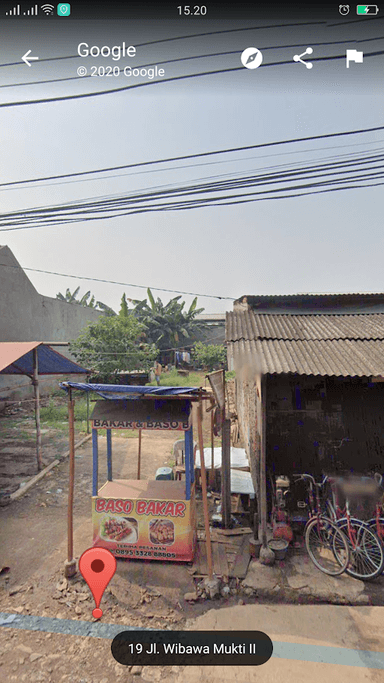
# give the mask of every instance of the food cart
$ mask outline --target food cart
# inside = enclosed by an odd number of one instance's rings
[[[91,417],[93,464],[92,495],[93,546],[107,548],[117,557],[167,561],[189,561],[193,560],[196,538],[194,463],[192,421],[192,401],[202,401],[206,392],[199,388],[107,385],[64,382],[60,386],[68,392],[70,432],[70,451],[73,438],[73,409],[72,390],[78,390],[96,393],[101,398],[96,401]],[[141,434],[143,430],[160,430],[184,432],[185,446],[185,481],[157,479],[140,480]],[[138,465],[138,479],[113,479],[112,442],[112,430],[129,429],[139,431]],[[74,458],[71,459],[68,516],[68,566],[74,563],[72,534]],[[100,430],[106,430],[107,481],[100,486],[98,473],[99,451],[98,435]],[[67,575],[72,575],[69,568]]]

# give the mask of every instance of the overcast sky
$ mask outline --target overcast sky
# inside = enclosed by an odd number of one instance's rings
[[[227,51],[235,54],[163,65],[168,76],[241,66],[240,53],[247,46],[263,49],[264,63],[287,60],[284,66],[237,71],[92,98],[0,109],[1,182],[63,174],[280,140],[380,126],[384,120],[383,56],[365,58],[363,64],[352,64],[347,71],[344,59],[319,62],[310,70],[292,61],[292,55],[317,42],[347,41],[342,44],[315,47],[313,57],[344,55],[346,47],[363,49],[367,52],[382,49],[384,40],[358,44],[354,41],[381,36],[382,24],[366,26],[264,30],[234,33],[139,48],[131,66]],[[383,187],[377,187],[298,198],[176,212],[159,212],[0,234],[0,243],[9,245],[21,266],[232,298],[245,294],[277,294],[301,292],[346,292],[383,291]],[[334,155],[383,150],[384,133],[379,133],[238,153],[229,156],[195,160],[137,172],[125,171],[101,179],[0,190],[1,212],[134,191],[230,173],[244,174],[284,164],[311,163]],[[92,45],[135,44],[168,36],[187,35],[176,23],[144,26],[78,23],[63,27],[57,21],[50,32],[12,25],[6,33],[2,22],[1,64],[20,63],[0,69],[0,85],[76,76],[78,66],[117,64],[111,60],[72,59],[55,62],[34,62],[29,69],[19,58],[29,49],[41,58],[76,55],[78,42],[85,41]],[[95,91],[128,84],[123,75],[118,78],[80,79],[58,83],[0,88],[1,103]],[[80,286],[117,310],[124,289],[128,297],[144,298],[146,290],[27,273],[39,292],[49,296]],[[209,298],[198,300],[208,313],[231,309],[232,302]],[[294,44],[299,47],[269,50],[265,48]],[[155,291],[164,301],[171,295]]]

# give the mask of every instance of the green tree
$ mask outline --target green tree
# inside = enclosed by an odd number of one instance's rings
[[[136,318],[143,324],[148,341],[154,343],[161,350],[178,347],[182,347],[184,340],[192,337],[206,328],[203,322],[196,320],[196,316],[205,310],[203,308],[197,309],[197,296],[193,301],[191,305],[187,311],[184,310],[185,302],[180,302],[181,296],[173,297],[165,306],[159,297],[155,300],[150,289],[147,292],[148,298],[136,303],[133,313]]]
[[[110,316],[112,315],[116,315],[112,308],[100,301],[96,301],[95,296],[91,295],[91,291],[86,292],[81,298],[78,298],[78,294],[80,289],[80,285],[72,293],[68,287],[64,296],[60,291],[56,296],[57,299],[67,302],[67,303],[76,304],[98,310],[104,311],[106,315]]]
[[[129,312],[127,300],[125,293],[124,293],[121,299],[121,303],[120,307],[119,316],[123,318],[128,318],[128,317],[130,313]]]
[[[118,316],[108,317],[102,317],[95,323],[89,324],[76,340],[71,342],[69,348],[71,353],[81,365],[94,373],[107,380],[119,372],[150,369],[159,352],[155,345],[146,343],[143,337],[144,326],[132,315],[126,318]]]
[[[192,356],[197,366],[205,369],[211,371],[218,369],[226,365],[227,360],[226,346],[222,345],[205,344],[199,340],[194,346],[193,352]]]

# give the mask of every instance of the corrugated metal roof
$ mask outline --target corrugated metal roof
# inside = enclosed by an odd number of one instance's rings
[[[384,376],[384,314],[335,316],[331,315],[302,316],[278,315],[256,315],[251,311],[227,313],[226,334],[229,352],[233,357],[236,369],[249,364],[259,372],[271,374],[294,373],[310,375],[361,376]]]
[[[50,347],[45,345],[41,342],[0,342],[0,374],[22,374],[33,375],[33,349],[38,348],[38,371],[39,375],[46,374],[57,374],[61,375],[70,374],[87,374],[87,370],[72,361],[59,353]]]
[[[335,376],[384,376],[384,341],[335,340],[331,341],[305,341],[266,340],[248,341],[242,340],[238,342],[229,342],[228,347],[229,353],[233,354],[235,370],[251,363],[255,370],[264,374],[271,374],[294,373],[308,375]]]
[[[325,299],[345,298],[374,299],[384,300],[384,293],[380,292],[355,292],[341,293],[302,292],[303,293],[285,294],[252,295],[244,295],[235,300],[238,302],[242,302],[245,298],[251,306],[253,302],[265,300],[270,300],[274,299],[278,300],[308,298],[317,298],[317,297]]]
[[[384,293],[355,293],[321,294],[312,293],[310,294],[268,295],[249,295],[241,297],[234,302],[235,307],[247,304],[256,312],[263,313],[288,314],[315,314],[320,313],[337,314],[384,313]]]
[[[255,339],[302,340],[320,340],[357,339],[361,340],[378,339],[384,340],[384,314],[328,315],[330,314],[308,315],[273,315],[253,313],[252,311],[227,313],[227,341],[236,341],[240,339],[250,340]]]

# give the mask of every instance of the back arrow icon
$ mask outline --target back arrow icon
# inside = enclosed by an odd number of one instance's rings
[[[22,60],[30,67],[31,65],[30,61],[38,60],[40,58],[38,57],[30,56],[31,50],[29,50],[22,56]]]

